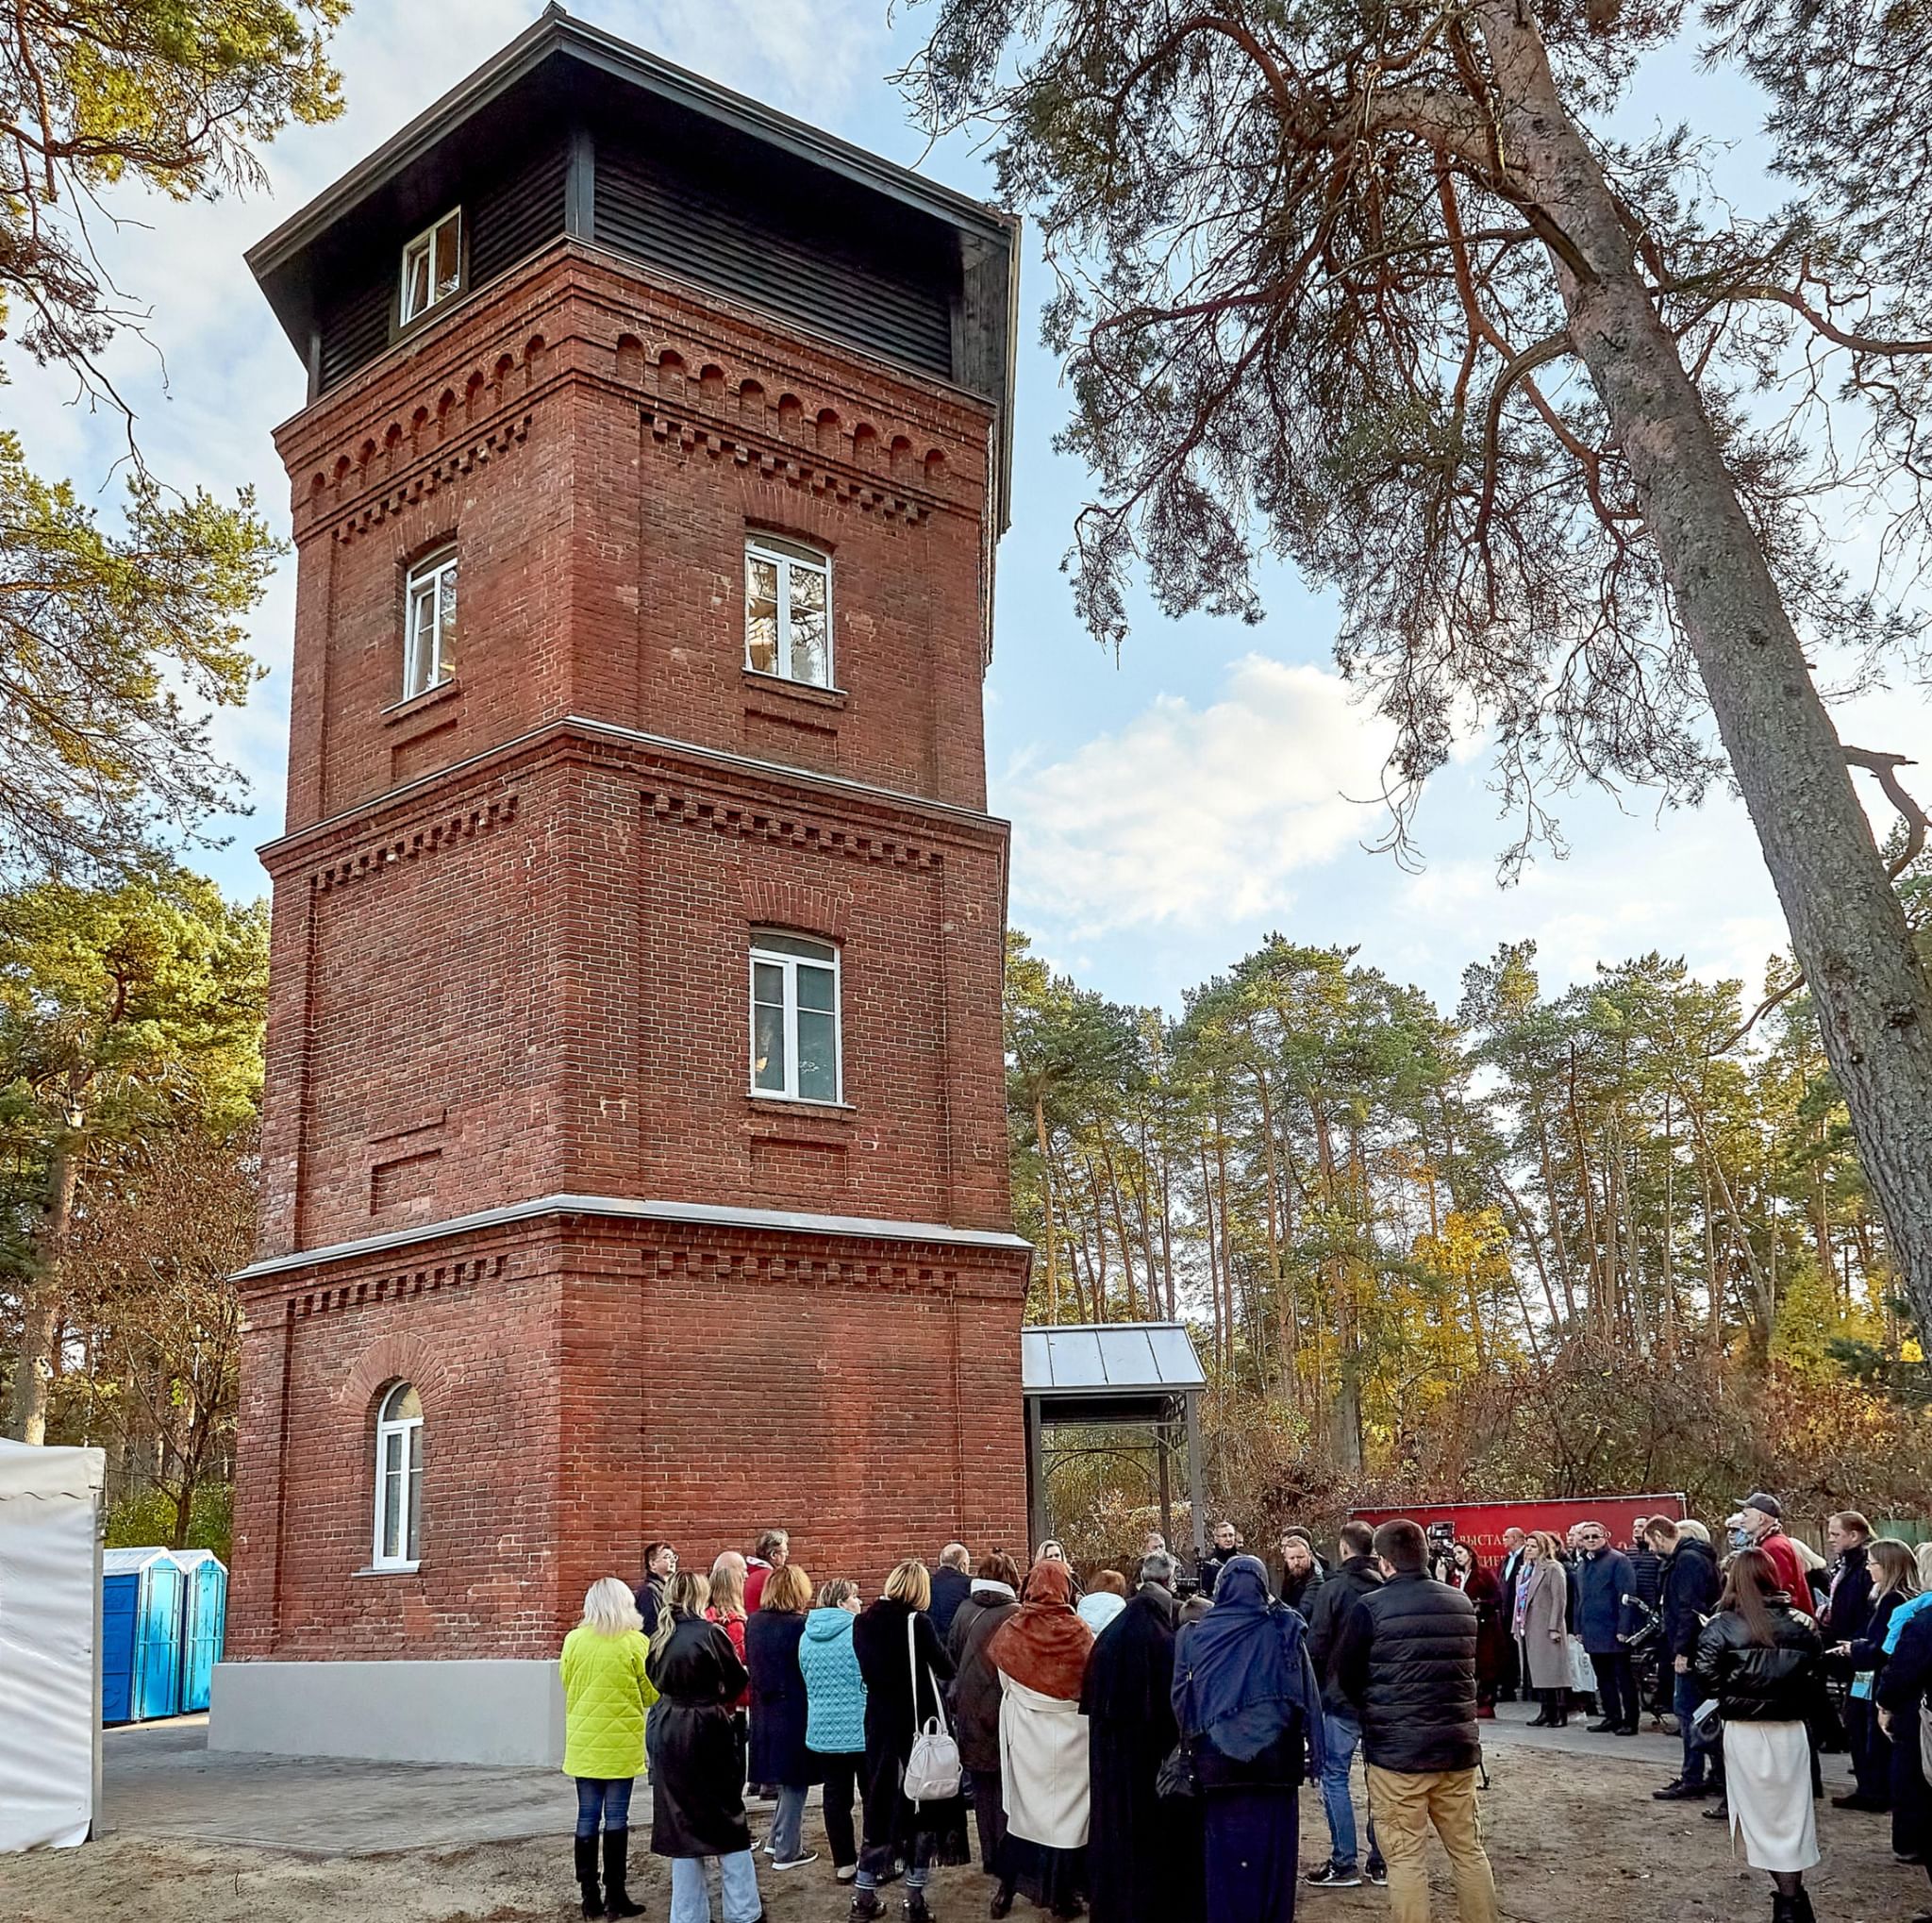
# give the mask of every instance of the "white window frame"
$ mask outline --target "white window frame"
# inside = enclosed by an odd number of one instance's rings
[[[745,541],[746,596],[745,667],[751,672],[801,686],[837,690],[837,666],[834,635],[834,586],[831,555],[817,549],[771,535],[749,533]],[[791,611],[792,571],[811,572],[823,577],[824,587],[824,680],[816,682],[792,672],[792,644]],[[779,664],[773,669],[756,668],[751,659],[749,567],[754,560],[774,566],[777,587]]]
[[[403,674],[402,699],[407,701],[454,680],[457,671],[453,657],[447,673],[442,669],[443,641],[441,627],[442,578],[446,574],[455,581],[458,609],[460,604],[460,583],[458,576],[458,551],[453,544],[425,557],[408,570],[405,583]],[[419,609],[424,601],[420,592],[426,585],[430,590],[427,599],[432,624],[425,655],[425,640],[419,625]],[[427,677],[418,678],[426,660]]]
[[[402,254],[398,310],[400,326],[409,326],[441,303],[461,293],[463,283],[463,235],[460,205],[445,213],[405,244]],[[447,292],[440,290],[435,272],[438,235],[454,223],[456,237],[457,280]],[[424,298],[420,306],[411,305],[411,261],[420,253],[427,259]]]
[[[388,1413],[391,1407],[413,1388],[408,1381],[396,1381],[384,1392],[375,1423],[374,1496],[371,1568],[377,1570],[406,1573],[419,1568],[421,1541],[422,1414],[398,1418]],[[391,1473],[388,1463],[392,1447],[398,1453],[402,1481],[398,1541],[393,1551],[385,1537],[385,1497]],[[415,1518],[414,1540],[411,1536],[411,1516]],[[411,1468],[412,1430],[414,1464]]]
[[[792,1101],[822,1106],[842,1106],[844,1097],[842,1056],[842,960],[840,945],[816,936],[792,934],[781,929],[754,930],[750,943],[747,978],[749,1093],[758,1099]],[[799,1086],[797,970],[801,966],[829,969],[832,978],[834,1091],[831,1096],[801,1094]],[[785,1077],[783,1088],[765,1087],[758,1081],[758,1014],[757,970],[761,964],[783,969]],[[802,943],[823,949],[829,960],[795,955],[767,945],[774,940]]]

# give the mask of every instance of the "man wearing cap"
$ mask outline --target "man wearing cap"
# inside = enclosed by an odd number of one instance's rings
[[[1809,1614],[1812,1605],[1805,1564],[1793,1541],[1781,1529],[1781,1505],[1775,1497],[1760,1490],[1745,1497],[1740,1508],[1740,1523],[1754,1546],[1772,1561],[1780,1586],[1788,1592],[1793,1607]]]

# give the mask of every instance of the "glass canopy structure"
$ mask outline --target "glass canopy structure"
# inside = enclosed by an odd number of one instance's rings
[[[1176,1446],[1185,1446],[1192,1543],[1197,1560],[1205,1552],[1207,1524],[1197,1408],[1206,1377],[1187,1329],[1179,1323],[1118,1324],[1029,1327],[1022,1330],[1022,1372],[1027,1450],[1029,1538],[1034,1547],[1049,1533],[1049,1486],[1056,1459],[1048,1436],[1059,1429],[1118,1428],[1145,1430],[1158,1471],[1161,1530],[1173,1547],[1171,1463]]]

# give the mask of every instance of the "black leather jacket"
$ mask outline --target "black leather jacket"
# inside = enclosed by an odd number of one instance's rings
[[[1818,1708],[1822,1690],[1823,1644],[1812,1618],[1792,1610],[1786,1600],[1770,1604],[1774,1641],[1768,1647],[1749,1642],[1741,1617],[1733,1610],[1723,1610],[1706,1624],[1698,1638],[1692,1667],[1702,1691],[1717,1699],[1725,1721],[1807,1721]]]

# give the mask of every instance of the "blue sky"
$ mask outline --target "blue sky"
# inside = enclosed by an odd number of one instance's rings
[[[1722,794],[1696,811],[1659,814],[1653,795],[1577,795],[1561,811],[1572,852],[1500,890],[1494,859],[1512,832],[1497,813],[1482,743],[1473,741],[1429,790],[1418,825],[1426,867],[1417,876],[1365,849],[1382,817],[1355,798],[1376,794],[1383,729],[1348,701],[1331,664],[1335,608],[1282,567],[1267,575],[1265,622],[1167,621],[1144,604],[1118,661],[1079,629],[1059,564],[1086,478],[1078,463],[1051,451],[1067,405],[1036,322],[1049,276],[1029,253],[1016,417],[1014,524],[1000,551],[995,662],[986,689],[991,805],[1016,823],[1010,912],[1050,958],[1113,996],[1178,1009],[1181,993],[1279,928],[1300,941],[1358,945],[1363,958],[1453,1002],[1461,967],[1507,939],[1536,938],[1551,986],[1589,978],[1595,963],[1655,948],[1684,956],[1700,975],[1757,977],[1783,928],[1742,808]],[[140,411],[142,449],[165,479],[227,490],[252,481],[277,529],[286,529],[286,485],[269,431],[302,405],[302,371],[244,269],[241,252],[533,19],[530,0],[477,0],[428,9],[366,0],[336,42],[350,110],[328,128],[290,130],[267,155],[269,193],[190,208],[124,194],[102,249],[126,291],[153,308],[153,349],[124,341],[110,364]],[[575,13],[970,192],[991,193],[990,171],[963,141],[928,156],[885,77],[912,49],[925,8],[891,25],[879,0],[582,0]],[[280,824],[291,597],[286,569],[254,623],[258,653],[271,670],[247,712],[220,721],[221,741],[252,778],[256,810],[228,850],[203,862],[231,891],[260,891],[253,849]],[[65,473],[110,505],[118,425],[73,407],[61,382],[12,356],[3,410],[42,473]],[[1765,197],[1751,97],[1673,53],[1657,62],[1631,109],[1721,135],[1720,184],[1744,201]],[[1870,695],[1840,714],[1847,740],[1932,756],[1932,715],[1915,691]]]

